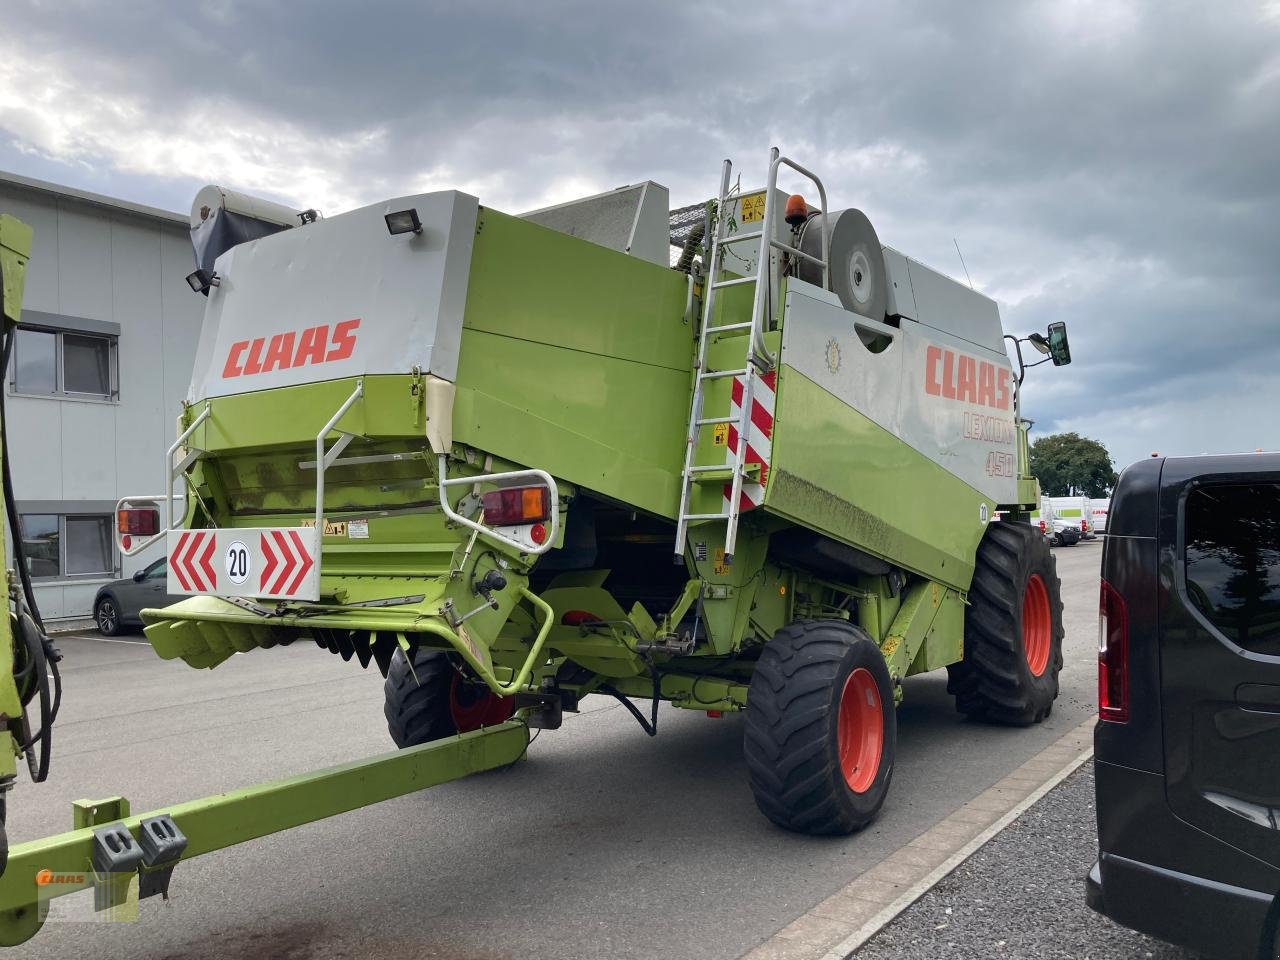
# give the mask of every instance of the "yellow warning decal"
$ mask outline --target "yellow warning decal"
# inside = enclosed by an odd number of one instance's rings
[[[749,223],[763,220],[765,207],[765,193],[760,193],[749,195],[742,197],[740,205],[740,222]]]
[[[727,446],[728,441],[729,425],[722,423],[713,425],[713,444],[717,446]]]
[[[730,567],[725,561],[725,550],[722,548],[716,548],[714,554],[713,571],[716,576],[727,576],[730,572]]]
[[[325,521],[323,533],[324,536],[347,536],[348,530],[348,523],[345,521]],[[303,520],[301,526],[305,528],[314,528],[317,523],[313,520]]]

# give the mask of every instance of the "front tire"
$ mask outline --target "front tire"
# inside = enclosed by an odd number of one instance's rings
[[[965,620],[964,660],[949,667],[948,691],[955,695],[957,709],[966,715],[1012,725],[1029,725],[1046,719],[1059,692],[1058,675],[1062,666],[1062,603],[1055,559],[1033,528],[1026,524],[1004,521],[990,524],[979,547]]]
[[[466,676],[451,654],[445,652],[419,649],[414,656],[412,670],[402,649],[397,649],[391,659],[384,684],[384,713],[392,740],[400,749],[501,723],[510,718],[514,711],[514,698],[497,696],[481,683]]]
[[[814,835],[849,834],[867,826],[881,810],[892,777],[896,739],[896,714],[893,685],[881,651],[863,630],[844,621],[799,621],[780,630],[764,648],[751,679],[748,695],[744,749],[751,788],[760,811],[774,823],[786,829]]]
[[[99,599],[95,605],[94,612],[94,619],[100,633],[107,637],[116,637],[121,631],[121,619],[118,606],[114,597],[107,595]]]

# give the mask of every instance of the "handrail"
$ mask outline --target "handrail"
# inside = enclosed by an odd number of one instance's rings
[[[166,467],[164,485],[168,489],[168,494],[123,497],[117,501],[116,514],[127,504],[152,503],[158,506],[160,500],[166,500],[166,527],[136,545],[127,548],[122,544],[117,523],[115,532],[116,548],[126,557],[134,556],[175,529],[174,520],[173,501],[181,497],[183,503],[182,514],[184,519],[187,511],[188,487],[184,482],[181,494],[174,494],[172,490],[174,478],[185,470],[197,457],[187,457],[175,467],[173,456],[202,423],[211,416],[212,408],[207,401],[204,409],[168,448],[166,455]]]
[[[752,331],[754,351],[771,367],[777,360],[765,344],[763,337],[766,317],[771,313],[769,285],[770,254],[773,246],[787,247],[775,238],[776,206],[774,199],[779,167],[785,165],[810,180],[818,190],[823,227],[820,233],[821,251],[820,265],[823,272],[823,288],[830,290],[830,268],[827,231],[825,225],[827,210],[827,195],[823,184],[818,176],[789,158],[781,155],[775,146],[771,151],[771,159],[765,195],[765,204],[757,266],[757,281],[752,316],[759,316],[761,321]],[[810,260],[817,259],[801,251],[793,251]]]
[[[550,474],[537,468],[467,476],[446,479],[447,455],[441,453],[438,457],[439,494],[442,511],[447,518],[490,539],[529,555],[541,555],[554,547],[559,528],[559,504],[558,487]],[[549,487],[550,507],[550,529],[543,544],[531,545],[513,539],[457,513],[449,504],[445,487],[459,485],[471,485],[526,478],[540,479]]]
[[[352,439],[352,434],[345,432],[327,453],[324,446],[327,435],[334,430],[337,424],[363,394],[363,378],[359,378],[352,393],[316,436],[315,444],[316,450],[316,520],[317,536],[323,536],[324,526],[323,512],[324,507],[325,474],[327,469]]]

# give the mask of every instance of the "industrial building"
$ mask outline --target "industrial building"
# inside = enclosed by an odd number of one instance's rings
[[[88,616],[99,585],[143,568],[162,556],[163,543],[129,559],[116,551],[112,529],[117,498],[155,493],[163,489],[163,460],[190,377],[205,302],[184,281],[193,264],[187,216],[0,171],[0,208],[34,228],[34,245],[28,272],[22,321],[6,376],[7,441],[23,535],[40,606],[46,619]]]

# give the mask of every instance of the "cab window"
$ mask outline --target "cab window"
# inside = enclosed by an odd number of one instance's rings
[[[1280,657],[1280,483],[1203,486],[1190,493],[1185,504],[1185,567],[1187,596],[1191,604],[1228,640],[1249,651]]]

